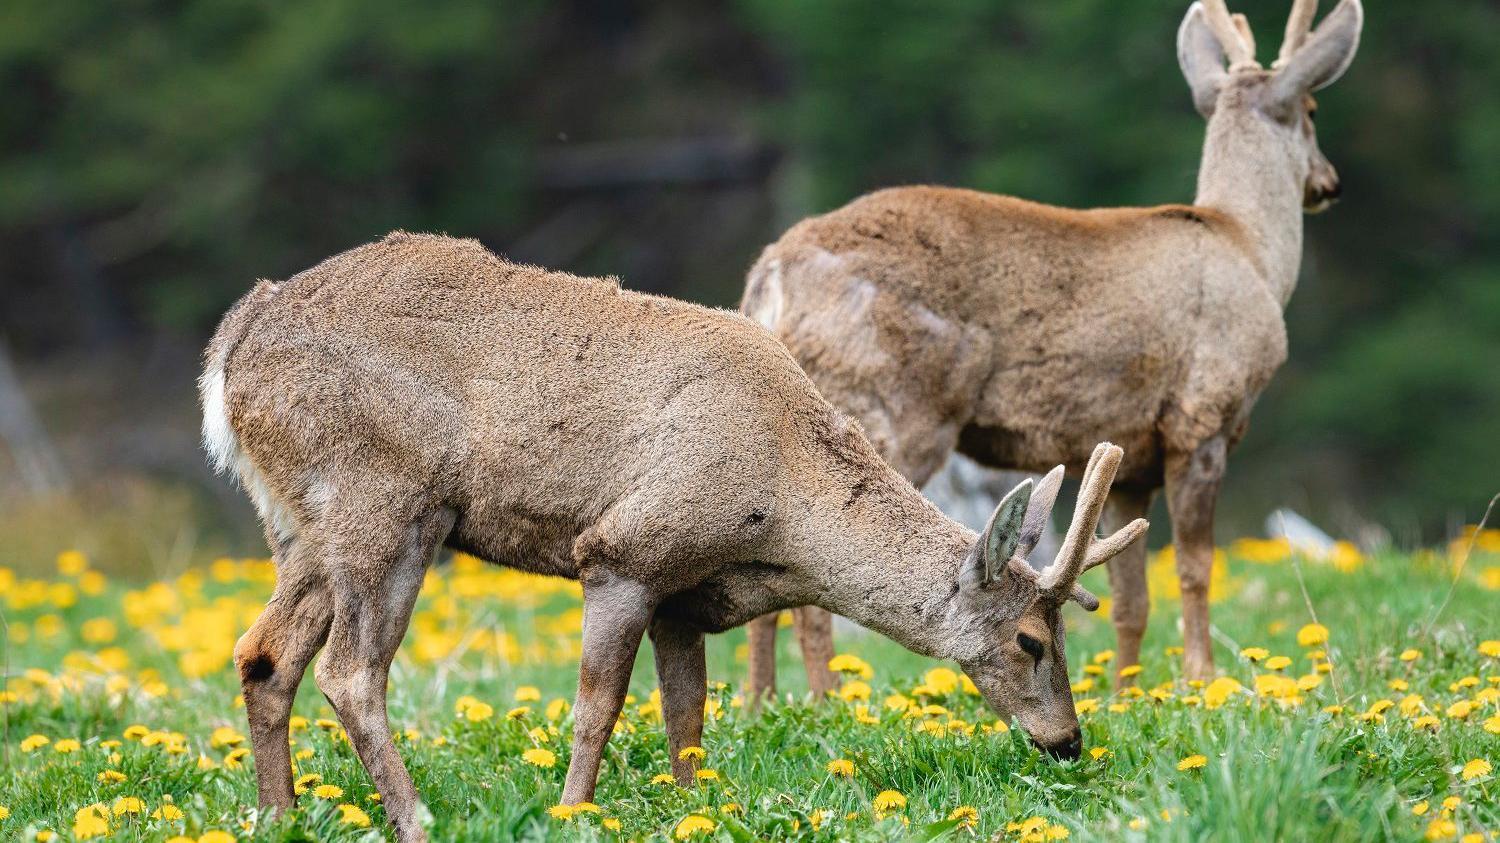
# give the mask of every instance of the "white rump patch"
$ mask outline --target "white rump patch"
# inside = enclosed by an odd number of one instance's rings
[[[202,424],[202,440],[211,466],[216,473],[234,472],[237,468],[238,446],[237,438],[229,422],[225,397],[225,380],[222,355],[210,363],[199,380],[200,398],[203,415]]]
[[[270,527],[281,540],[285,541],[296,535],[297,525],[292,513],[276,499],[248,456],[243,453],[229,419],[225,394],[224,354],[221,350],[209,363],[199,380],[200,399],[203,414],[202,427],[202,441],[211,466],[217,474],[227,473],[245,488],[263,523]]]

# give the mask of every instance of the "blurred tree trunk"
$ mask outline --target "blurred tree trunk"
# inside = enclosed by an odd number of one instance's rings
[[[33,494],[43,494],[67,491],[68,483],[60,459],[32,409],[16,374],[7,345],[0,338],[0,443],[11,453],[20,473],[22,483]]]

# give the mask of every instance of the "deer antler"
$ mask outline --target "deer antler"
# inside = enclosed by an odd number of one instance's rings
[[[1293,7],[1287,22],[1283,41],[1277,58],[1273,64],[1273,68],[1278,68],[1284,65],[1300,47],[1310,33],[1317,9],[1318,4],[1317,0],[1294,0]]]
[[[1253,37],[1243,16],[1230,14],[1224,0],[1201,0],[1209,26],[1221,44],[1229,61],[1230,72],[1243,69],[1259,69],[1261,65],[1255,60]]]
[[[1077,584],[1077,580],[1084,572],[1113,558],[1145,533],[1149,525],[1145,519],[1136,519],[1107,538],[1096,538],[1096,529],[1109,489],[1123,457],[1123,449],[1108,443],[1101,443],[1094,451],[1084,474],[1072,521],[1063,544],[1052,564],[1037,574],[1037,585],[1043,595],[1057,602],[1073,599],[1091,611],[1099,606],[1098,598]],[[1023,560],[1035,544],[1055,499],[1064,469],[1059,465],[1041,481],[1033,494],[1015,554]]]

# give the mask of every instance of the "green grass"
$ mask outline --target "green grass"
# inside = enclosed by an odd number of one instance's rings
[[[1020,838],[1006,826],[1039,815],[1077,840],[1415,840],[1434,830],[1448,796],[1463,800],[1449,815],[1456,835],[1500,832],[1500,784],[1492,773],[1465,782],[1459,770],[1472,759],[1500,760],[1500,708],[1483,690],[1500,684],[1500,660],[1480,654],[1480,641],[1500,638],[1500,594],[1477,583],[1500,559],[1477,554],[1441,615],[1453,572],[1446,557],[1391,555],[1368,559],[1354,571],[1303,562],[1307,598],[1332,634],[1326,649],[1335,671],[1293,707],[1247,692],[1212,710],[1184,701],[1199,691],[1180,682],[1165,648],[1177,643],[1175,601],[1160,598],[1154,607],[1141,686],[1171,694],[1162,701],[1118,695],[1103,681],[1079,697],[1099,700],[1098,710],[1083,717],[1086,746],[1106,748],[1102,757],[1063,764],[1040,758],[1017,731],[927,734],[882,702],[891,693],[909,694],[934,665],[873,634],[841,636],[837,646],[872,665],[871,725],[857,721],[853,700],[805,701],[791,634],[782,634],[782,701],[752,716],[736,705],[743,637],[737,632],[710,641],[710,675],[720,712],[705,732],[706,763],[720,778],[690,791],[650,781],[669,767],[660,720],[640,712],[654,686],[648,643],[638,661],[624,728],[609,744],[597,798],[603,813],[566,822],[551,817],[567,764],[568,714],[548,720],[548,702],[570,697],[576,684],[577,591],[494,569],[461,568],[432,578],[392,677],[392,728],[420,733],[400,745],[433,817],[433,839],[666,838],[691,813],[714,819],[716,839]],[[3,658],[10,696],[0,706],[2,839],[30,840],[43,827],[70,839],[78,809],[134,796],[151,812],[169,797],[186,815],[174,823],[131,814],[110,817],[111,839],[150,840],[224,830],[243,840],[345,840],[384,834],[383,815],[347,742],[315,724],[294,733],[295,750],[313,750],[298,766],[344,789],[337,801],[304,795],[296,813],[257,821],[252,761],[227,769],[231,747],[209,745],[215,727],[246,730],[228,650],[270,590],[266,565],[221,563],[154,587],[73,575],[42,582],[0,574],[7,631]],[[1214,606],[1220,670],[1253,690],[1255,674],[1269,672],[1237,656],[1248,645],[1292,657],[1292,678],[1312,670],[1296,631],[1310,620],[1295,566],[1231,560],[1217,581],[1226,596]],[[1069,609],[1069,654],[1075,678],[1114,638],[1106,618]],[[995,724],[979,699],[958,690],[939,700],[952,714],[926,720]],[[556,766],[538,769],[521,760],[534,726],[548,732]],[[132,724],[182,736],[178,754],[122,737]],[[1358,716],[1379,699],[1400,700],[1420,694],[1425,710],[1407,715],[1392,707],[1378,723]],[[310,720],[332,716],[308,676],[296,712]],[[492,705],[494,716],[475,723],[454,713],[462,694]],[[877,821],[871,802],[884,789],[903,793],[907,806]],[[343,824],[335,802],[359,805],[375,822],[370,830]],[[979,811],[972,831],[943,821],[962,804]],[[854,762],[853,778],[831,777],[825,765],[837,757]],[[1464,720],[1446,714],[1452,702],[1481,699]],[[1413,718],[1431,712],[1439,721],[1436,731],[1414,728]],[[1171,579],[1164,562],[1152,566],[1158,594]],[[53,743],[26,753],[20,743],[35,733]],[[1181,758],[1202,754],[1201,769],[1178,771]],[[525,685],[539,689],[540,701],[512,700]],[[57,740],[79,739],[78,752],[56,753]],[[119,771],[125,782],[100,782],[105,770]],[[620,821],[621,835],[602,828],[604,817]],[[531,711],[509,720],[506,710],[521,704]],[[1408,647],[1422,653],[1414,662],[1398,658]],[[1090,585],[1107,591],[1099,572]]]

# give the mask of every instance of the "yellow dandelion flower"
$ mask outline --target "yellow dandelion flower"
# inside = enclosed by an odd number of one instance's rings
[[[96,779],[98,782],[107,784],[124,783],[127,779],[126,775],[119,771],[113,770],[104,770],[97,774]]]
[[[493,707],[485,703],[476,701],[465,708],[462,713],[465,718],[471,722],[481,722],[490,719],[494,713]]]
[[[225,726],[214,729],[210,739],[211,748],[233,747],[242,743],[246,738],[233,728]]]
[[[319,718],[314,721],[314,725],[325,730],[332,731],[341,728],[340,724],[337,720],[326,718]]]
[[[0,821],[6,820],[11,816],[11,812],[8,808],[4,806],[0,806]]]
[[[856,656],[849,654],[838,654],[829,660],[828,665],[829,670],[850,675],[857,675],[861,678],[867,680],[873,678],[873,670],[867,662]]]
[[[228,769],[240,769],[243,765],[243,760],[249,756],[250,752],[249,748],[243,747],[238,747],[230,751],[224,758],[224,766]]]
[[[697,834],[713,832],[717,826],[714,821],[701,815],[694,814],[686,817],[674,828],[673,835],[677,840],[685,840]]]
[[[1250,647],[1240,650],[1240,656],[1254,662],[1258,662],[1269,657],[1270,653],[1267,649],[1259,647]]]
[[[1109,748],[1096,746],[1091,748],[1089,752],[1092,760],[1098,760],[1110,754]]]
[[[545,749],[535,747],[525,750],[522,754],[522,758],[525,763],[541,768],[550,768],[554,766],[556,762],[556,757],[554,753]]]
[[[341,813],[340,824],[352,825],[359,828],[368,828],[371,824],[371,820],[367,813],[356,805],[341,802],[337,807]]]
[[[1448,839],[1456,835],[1457,827],[1453,821],[1444,817],[1439,817],[1430,822],[1424,832],[1424,837],[1428,840],[1432,841]]]
[[[714,781],[720,778],[719,774],[716,770],[705,768],[695,771],[696,778],[701,781]]]
[[[52,742],[47,736],[39,734],[34,734],[21,741],[20,746],[21,750],[28,753],[47,745]]]
[[[1116,656],[1115,651],[1111,650],[1103,650],[1093,656],[1092,663],[1100,665],[1110,662]]]
[[[289,729],[292,731],[302,731],[307,729],[310,724],[308,718],[298,715],[289,718]]]
[[[1463,767],[1460,774],[1461,778],[1465,781],[1469,781],[1487,776],[1492,772],[1492,765],[1487,759],[1476,758],[1467,762]]]
[[[1076,712],[1079,716],[1093,713],[1097,711],[1099,707],[1099,703],[1097,699],[1091,698],[1087,698],[1076,701],[1075,706]]]
[[[706,756],[705,750],[699,746],[688,746],[680,750],[678,754],[679,760],[703,760]]]
[[[313,789],[313,793],[315,797],[329,800],[341,798],[344,794],[343,789],[337,785],[329,784],[322,784]]]
[[[1442,803],[1442,807],[1446,810],[1451,811],[1457,808],[1463,801],[1461,797],[1456,795],[1452,795],[1445,798]]]
[[[604,818],[601,823],[602,827],[611,831],[618,832],[623,828],[620,820],[616,818]]]
[[[531,686],[520,686],[515,691],[513,697],[514,701],[519,702],[539,702],[541,699],[541,692],[537,687]]]
[[[572,805],[558,804],[548,808],[548,815],[554,819],[564,821],[570,821],[574,815],[575,811]]]
[[[1187,771],[1204,767],[1207,761],[1206,756],[1199,754],[1196,754],[1185,757],[1177,763],[1177,771]]]
[[[653,784],[675,784],[675,779],[673,775],[669,773],[661,773],[654,776],[649,783]]]
[[[1329,637],[1329,631],[1325,626],[1315,623],[1311,623],[1300,628],[1297,634],[1297,643],[1303,647],[1313,647],[1325,644]]]
[[[945,696],[957,690],[959,686],[958,674],[946,667],[936,667],[924,673],[924,684],[931,688],[940,696]]]
[[[1491,716],[1485,720],[1483,728],[1488,733],[1500,735],[1500,716]]]
[[[1399,659],[1404,662],[1413,662],[1422,657],[1422,652],[1416,649],[1408,648],[1399,655]]]
[[[1473,703],[1467,700],[1460,700],[1450,705],[1446,710],[1446,714],[1449,718],[1461,720],[1467,718],[1474,708]]]
[[[1487,640],[1480,643],[1478,647],[1478,652],[1483,655],[1490,658],[1500,658],[1500,640]]]
[[[1430,806],[1427,801],[1423,800],[1413,805],[1411,811],[1414,816],[1424,816],[1428,811]]]
[[[877,794],[873,801],[873,808],[879,812],[885,812],[904,809],[907,804],[906,797],[898,791],[892,790],[884,790]]]
[[[1238,694],[1244,690],[1244,686],[1236,680],[1230,677],[1221,677],[1214,680],[1205,687],[1202,695],[1205,708],[1214,709],[1222,706],[1233,696]]]
[[[1437,731],[1441,722],[1437,717],[1430,715],[1423,715],[1414,719],[1411,724],[1413,729],[1420,730],[1425,730]]]
[[[1400,692],[1405,692],[1409,690],[1409,683],[1404,679],[1397,678],[1391,680],[1387,683],[1388,687],[1392,690]]]
[[[977,822],[978,816],[978,812],[976,808],[966,805],[961,805],[954,809],[947,817],[947,821],[957,821],[960,828],[970,828]]]
[[[519,706],[508,710],[506,714],[506,719],[513,720],[522,719],[531,713],[531,709],[529,706]]]
[[[180,820],[184,818],[184,813],[178,806],[171,804],[163,804],[151,813],[151,818],[168,822]]]
[[[560,698],[555,698],[548,703],[545,712],[547,719],[555,721],[560,719],[566,714],[569,709],[570,705],[566,699]]]
[[[1102,666],[1090,663],[1083,666],[1082,670],[1085,675],[1095,677],[1100,677],[1104,675],[1106,671]]]
[[[721,806],[719,810],[721,814],[728,815],[739,814],[743,813],[743,808],[738,803],[730,802]]]
[[[851,680],[840,687],[837,692],[844,701],[868,701],[872,692],[868,684],[860,680]]]
[[[63,754],[67,754],[75,752],[81,749],[81,744],[78,740],[72,739],[63,739],[53,743],[53,750],[58,753]]]
[[[1270,658],[1265,661],[1265,668],[1272,670],[1279,671],[1284,669],[1291,665],[1292,661],[1289,657],[1283,655],[1279,655]]]
[[[1142,666],[1138,664],[1134,664],[1121,668],[1118,675],[1122,678],[1129,678],[1138,675],[1142,672]]]
[[[221,830],[210,830],[199,836],[197,843],[235,843],[236,839],[231,833]]]
[[[112,807],[113,816],[119,817],[129,814],[139,814],[144,812],[144,803],[137,797],[127,796],[116,799]]]
[[[829,761],[826,766],[826,769],[829,774],[840,777],[851,778],[855,775],[855,767],[851,760],[841,758]]]
[[[110,830],[107,813],[102,806],[95,805],[86,807],[76,812],[73,828],[73,837],[81,840],[108,835]]]
[[[140,724],[135,724],[126,728],[123,733],[123,737],[128,740],[137,741],[149,734],[150,728]]]

